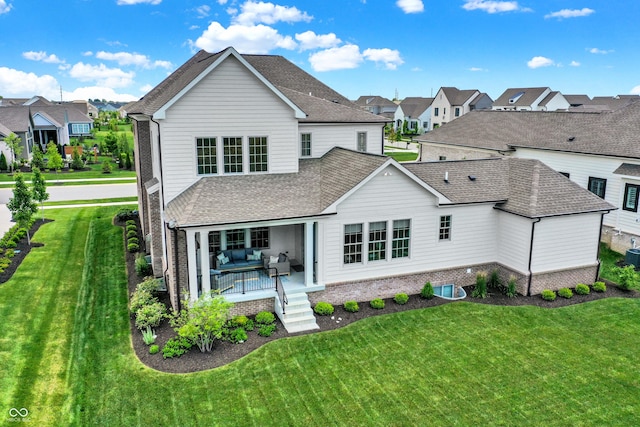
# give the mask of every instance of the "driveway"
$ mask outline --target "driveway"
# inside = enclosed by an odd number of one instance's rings
[[[50,196],[48,201],[64,201],[87,200],[107,198],[111,198],[130,197],[137,196],[136,183],[118,184],[105,184],[74,186],[56,186],[48,183],[47,190]],[[13,188],[0,188],[0,237],[15,224],[10,221],[11,214],[6,205],[13,196]]]

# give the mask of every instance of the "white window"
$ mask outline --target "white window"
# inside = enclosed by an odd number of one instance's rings
[[[262,249],[269,248],[269,227],[260,227],[256,228],[252,228],[250,232],[251,236],[251,248],[258,248]]]
[[[86,123],[75,123],[71,125],[72,129],[72,134],[86,134],[90,133],[90,125]]]
[[[198,175],[202,175],[217,174],[217,169],[216,138],[196,138],[197,171]]]
[[[409,218],[404,220],[397,220],[393,221],[393,228],[392,251],[392,258],[401,258],[409,256],[410,238],[410,222]]]
[[[439,236],[439,240],[450,240],[451,238],[451,215],[446,215],[444,216],[440,216]]]
[[[634,212],[638,212],[638,204],[640,192],[640,185],[630,184],[625,184],[625,192],[624,196],[623,209],[629,211]]]
[[[242,173],[243,169],[242,139],[241,137],[240,137],[223,137],[224,163],[224,173]]]
[[[386,256],[387,224],[386,221],[382,221],[376,222],[369,223],[368,261],[385,260]]]
[[[249,137],[249,172],[268,172],[268,150],[267,137]]]
[[[232,230],[226,230],[226,249],[230,250],[233,249],[240,249],[245,248],[245,229],[236,229]]]
[[[301,156],[304,157],[310,157],[311,155],[311,134],[309,133],[303,133],[300,140],[301,146]]]
[[[344,264],[362,263],[362,251],[363,239],[362,224],[348,224],[344,226],[344,243],[343,250]]]
[[[357,151],[364,152],[368,151],[367,150],[367,133],[365,132],[358,132],[357,135]]]

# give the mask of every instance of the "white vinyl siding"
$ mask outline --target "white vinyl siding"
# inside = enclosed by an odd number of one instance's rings
[[[531,269],[534,273],[591,265],[597,262],[598,245],[600,233],[600,214],[584,214],[568,216],[545,218],[535,225],[535,229],[532,264]]]
[[[528,271],[529,255],[531,240],[532,219],[526,218],[500,211],[498,211],[497,242],[497,251],[498,253],[497,262],[507,267],[511,268],[524,274]]]
[[[349,124],[310,124],[300,123],[300,133],[308,133],[312,134],[311,157],[316,158],[321,157],[334,147],[340,147],[352,150],[356,149],[357,132],[362,131],[366,131],[367,135],[367,152],[373,154],[382,154],[382,147],[383,127],[381,123],[367,125],[361,124],[357,125]]]
[[[247,145],[249,136],[264,136],[268,138],[269,173],[293,173],[298,171],[298,123],[293,110],[280,99],[234,58],[229,57],[191,90],[185,94],[167,110],[166,118],[158,121],[161,125],[161,135],[159,139],[153,122],[154,150],[159,140],[162,145],[162,172],[164,180],[165,201],[169,201],[192,184],[198,179],[196,158],[195,138],[205,136],[218,138],[219,149],[217,157],[221,157],[221,137],[240,136]],[[248,173],[248,155],[246,162],[242,173]],[[218,173],[222,171],[222,159],[218,164]]]

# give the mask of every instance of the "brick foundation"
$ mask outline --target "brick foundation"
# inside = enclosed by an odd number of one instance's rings
[[[578,283],[590,284],[595,283],[598,266],[593,264],[593,266],[581,267],[580,268],[536,274],[532,278],[531,288],[530,291],[531,295],[539,295],[544,289],[557,290],[564,287],[574,288]]]
[[[274,298],[266,298],[268,299],[254,300],[255,301],[236,302],[230,313],[231,316],[240,315],[240,314],[249,316],[254,315],[262,311],[274,312],[275,304]]]
[[[608,245],[611,249],[615,251],[624,255],[628,249],[632,249],[633,245],[631,241],[632,238],[636,240],[636,247],[640,247],[640,236],[633,234],[629,233],[619,232],[608,226],[603,226],[601,241]]]

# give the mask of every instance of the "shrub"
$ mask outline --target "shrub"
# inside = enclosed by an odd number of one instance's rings
[[[434,297],[434,290],[432,285],[431,282],[426,282],[422,289],[420,294],[421,298],[428,299],[430,299]]]
[[[505,293],[507,297],[512,298],[516,297],[517,296],[517,292],[516,288],[517,282],[516,278],[514,276],[510,276]]]
[[[370,301],[370,306],[375,309],[383,309],[385,305],[385,303],[382,299],[378,298],[377,298]]]
[[[136,256],[135,262],[135,266],[136,274],[140,277],[144,277],[152,274],[152,266],[148,263],[144,254],[141,253]]]
[[[543,290],[541,294],[541,296],[544,300],[549,301],[554,301],[556,298],[556,294],[554,291],[550,290]]]
[[[127,249],[130,253],[134,253],[139,251],[139,245],[136,243],[130,243],[127,245]]]
[[[150,345],[154,343],[156,337],[154,331],[150,328],[152,327],[147,327],[146,329],[142,331],[143,341],[146,345]]]
[[[15,256],[15,252],[14,249],[7,249],[5,252],[5,256],[8,258],[13,258]]]
[[[131,230],[127,232],[126,237],[128,239],[133,238],[137,238],[138,234],[137,231],[133,230]]]
[[[345,311],[349,312],[354,313],[359,311],[359,307],[357,302],[355,301],[348,301],[344,303],[344,307]]]
[[[502,282],[500,278],[499,273],[497,269],[495,269],[491,271],[487,284],[488,288],[496,289],[502,292],[503,291],[503,287]]]
[[[395,302],[400,305],[403,305],[407,303],[409,299],[409,296],[405,293],[399,293],[394,296],[394,302]]]
[[[137,234],[137,226],[135,225],[127,225],[126,228],[126,232],[129,233],[131,231],[135,231]]]
[[[606,292],[606,285],[604,282],[598,281],[593,284],[593,290],[597,292]]]
[[[141,289],[137,289],[136,291],[132,293],[130,303],[130,308],[131,314],[136,314],[143,307],[151,304],[157,301],[150,291]]]
[[[105,160],[102,165],[102,172],[105,174],[110,174],[112,171],[112,167],[108,160]]]
[[[616,266],[616,272],[619,278],[618,283],[620,288],[624,290],[628,290],[636,288],[640,285],[640,275],[636,272],[633,265],[628,265],[622,268]]]
[[[149,353],[152,354],[157,354],[159,351],[159,346],[155,344],[149,347]]]
[[[129,238],[127,241],[128,244],[134,244],[139,245],[139,239],[136,237],[131,237],[133,238]]]
[[[472,292],[471,296],[475,298],[487,298],[487,282],[486,273],[481,272],[476,275],[476,284],[474,289]]]
[[[558,290],[558,295],[564,298],[569,299],[573,297],[573,293],[571,290],[571,289],[565,287]]]
[[[270,336],[274,333],[276,329],[276,325],[274,324],[269,324],[267,325],[262,325],[258,330],[258,335],[265,337],[269,337]]]
[[[269,325],[274,323],[275,321],[275,316],[272,312],[262,311],[255,316],[255,321],[260,325]]]
[[[158,290],[159,286],[159,280],[155,278],[151,277],[146,277],[143,282],[137,284],[136,286],[136,290],[138,291],[151,293],[152,294]]]
[[[136,221],[132,219],[128,219],[128,221],[127,219],[125,223],[126,225],[127,226],[132,225],[136,226],[137,225]]]
[[[226,338],[229,342],[234,343],[241,343],[245,342],[248,338],[248,336],[244,328],[239,327],[229,331],[227,335],[226,333]]]
[[[121,208],[115,215],[117,220],[122,221],[127,221],[137,217],[139,215],[138,214],[137,210],[133,210],[129,208]],[[133,221],[133,225],[136,225],[135,221]]]
[[[156,301],[150,304],[142,306],[136,313],[136,326],[140,329],[152,327],[157,327],[160,323],[166,316],[166,308],[164,304],[158,301]]]
[[[581,284],[577,284],[575,288],[576,294],[583,295],[587,295],[590,293],[590,289],[588,285],[580,283]]]
[[[317,314],[322,316],[329,315],[333,314],[334,310],[334,308],[332,304],[325,302],[318,302],[314,308],[314,312]]]
[[[229,321],[230,325],[244,328],[245,325],[249,322],[249,318],[247,316],[243,315],[236,315]]]
[[[188,339],[181,337],[175,337],[168,340],[162,350],[163,358],[168,358],[179,357],[187,352],[193,345]]]

